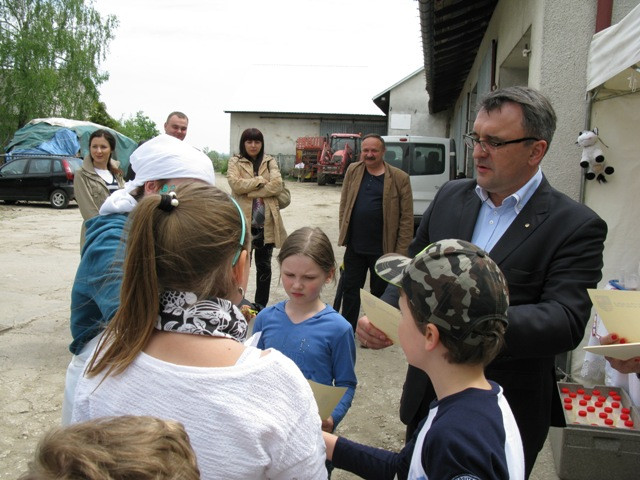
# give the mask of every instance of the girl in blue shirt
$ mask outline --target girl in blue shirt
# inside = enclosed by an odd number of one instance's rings
[[[262,310],[255,319],[254,332],[262,332],[258,344],[261,349],[272,348],[277,349],[295,362],[306,378],[322,384],[347,387],[345,394],[330,416],[322,421],[322,429],[332,433],[351,405],[357,383],[355,372],[355,345],[352,327],[339,313],[319,299],[323,286],[333,280],[335,272],[335,258],[331,242],[320,228],[303,227],[290,234],[282,245],[278,257],[281,273],[281,281],[289,299]]]

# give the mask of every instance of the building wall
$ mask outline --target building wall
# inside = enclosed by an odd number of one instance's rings
[[[496,84],[500,87],[524,83],[539,89],[550,98],[558,118],[557,129],[549,151],[542,163],[542,169],[552,185],[575,199],[579,199],[582,170],[578,167],[581,151],[575,144],[578,132],[584,129],[587,115],[586,90],[586,73],[589,44],[595,31],[596,2],[586,2],[582,0],[564,0],[560,2],[540,0],[501,0],[497,6],[461,94],[456,103],[452,125],[462,125],[464,119],[457,118],[465,113],[467,108],[462,108],[467,95],[476,88],[482,61],[490,50],[492,40],[497,40],[496,67]],[[524,71],[509,71],[501,78],[501,68],[520,48],[523,38],[527,39],[530,52]],[[612,15],[612,24],[625,16],[640,0],[615,0]],[[477,91],[479,99],[486,92]],[[457,131],[454,138],[460,135]],[[456,138],[458,145],[461,139]]]
[[[295,155],[295,143],[297,138],[303,136],[319,136],[320,119],[280,118],[270,118],[261,114],[251,113],[230,113],[230,153],[239,153],[239,142],[242,132],[248,128],[257,128],[262,132],[265,140],[265,152],[272,155],[282,154],[287,155]]]
[[[371,115],[351,116],[344,114],[325,114],[321,115],[307,114],[292,114],[291,118],[282,117],[285,114],[245,113],[231,112],[230,117],[230,154],[239,153],[239,140],[243,131],[248,128],[257,128],[263,133],[265,140],[265,152],[272,155],[295,155],[295,145],[297,137],[308,136],[323,136],[330,133],[377,133],[383,135],[387,132],[387,120],[385,116]]]
[[[579,197],[581,173],[577,166],[581,152],[575,147],[575,138],[583,126],[585,116],[586,62],[589,44],[595,26],[595,3],[578,0],[566,0],[562,2],[546,2],[542,0],[501,0],[496,8],[458,103],[462,103],[464,96],[475,88],[482,60],[490,50],[492,40],[497,40],[496,63],[496,85],[501,87],[517,84],[527,84],[542,91],[550,98],[558,117],[557,129],[550,149],[542,163],[543,171],[553,185],[575,199]],[[501,79],[501,67],[515,54],[524,37],[530,50],[523,70],[508,70]],[[487,91],[477,91],[478,98],[482,97]]]
[[[617,23],[623,18],[640,3],[640,0],[615,0],[613,6],[611,23],[612,25]]]
[[[428,111],[428,95],[426,91],[426,81],[424,69],[391,90],[390,95],[388,135],[418,135],[440,137],[448,137],[447,126],[447,112],[430,115]],[[398,119],[397,115],[407,116],[403,119],[409,119],[410,125],[406,128],[394,128],[394,121]]]
[[[596,10],[596,2],[586,2],[579,0],[571,0],[567,2],[546,2],[542,17],[543,25],[537,43],[541,47],[540,66],[534,70],[540,74],[531,85],[539,88],[548,95],[556,111],[558,122],[556,133],[549,153],[543,161],[543,170],[553,184],[578,201],[582,176],[582,170],[579,166],[581,150],[575,143],[579,132],[584,128],[587,114],[586,93],[586,76],[589,45],[595,32]]]

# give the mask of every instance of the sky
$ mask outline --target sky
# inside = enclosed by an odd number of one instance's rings
[[[94,4],[101,15],[113,14],[120,20],[106,58],[99,68],[109,73],[109,80],[100,87],[101,98],[111,116],[117,119],[129,117],[142,110],[162,131],[168,113],[177,109],[190,117],[186,140],[197,148],[208,148],[225,154],[235,150],[229,146],[230,116],[224,110],[320,112],[382,114],[371,99],[423,66],[418,4],[415,0],[95,0]]]

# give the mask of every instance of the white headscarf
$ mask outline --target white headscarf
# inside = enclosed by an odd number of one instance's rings
[[[117,190],[108,197],[101,207],[99,213],[103,215],[118,213],[128,213],[138,204],[131,195],[132,191],[150,181],[167,179],[188,178],[200,180],[215,186],[215,176],[211,159],[199,150],[185,142],[166,134],[161,134],[143,144],[133,152],[130,158],[131,166],[135,173],[135,179],[125,183],[124,189]]]

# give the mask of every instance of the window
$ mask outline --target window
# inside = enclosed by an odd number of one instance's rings
[[[10,162],[6,165],[0,171],[3,176],[14,175],[20,175],[24,173],[25,169],[28,159],[19,159]]]
[[[49,173],[51,168],[51,159],[32,159],[29,168],[29,174],[36,174]]]
[[[403,153],[403,148],[400,146],[391,145],[387,145],[386,150],[384,154],[384,161],[397,168],[402,169]]]
[[[442,146],[425,144],[415,145],[415,153],[413,161],[410,167],[410,175],[435,175],[444,173],[445,163],[443,159],[444,152]]]

